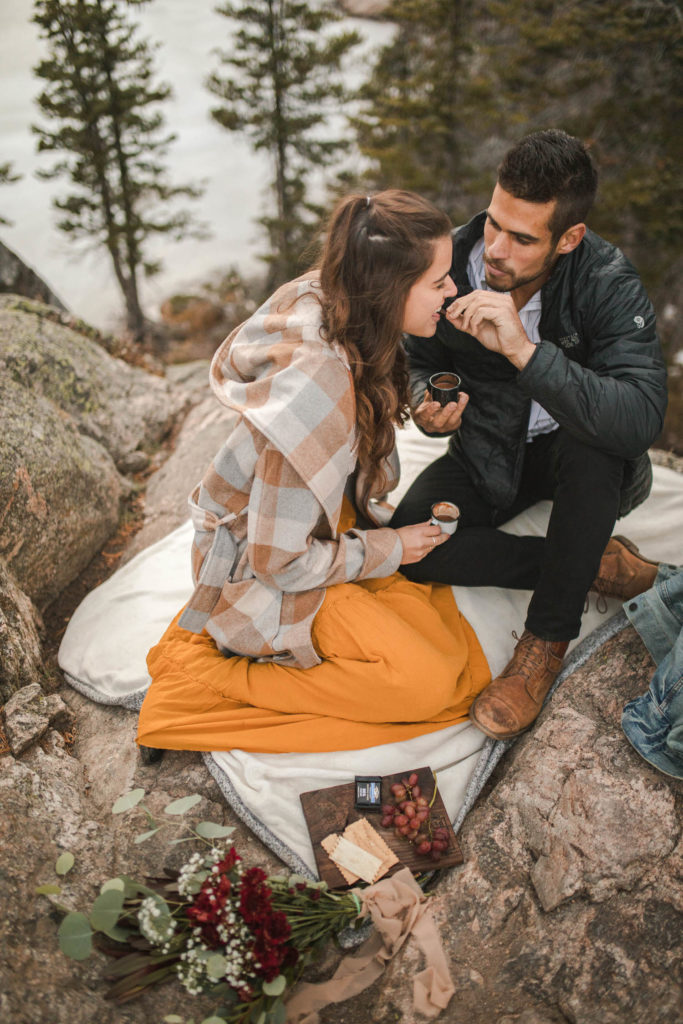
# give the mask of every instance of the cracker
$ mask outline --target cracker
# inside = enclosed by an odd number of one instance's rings
[[[341,837],[337,833],[332,833],[321,840],[321,845],[331,859],[338,842]],[[347,883],[351,885],[359,881],[359,877],[338,864],[336,865]]]
[[[339,838],[331,855],[331,859],[339,866],[354,874],[358,877],[369,883],[373,882],[382,864],[381,859],[356,844],[342,835]]]
[[[380,869],[373,881],[383,876],[394,864],[398,863],[399,859],[383,838],[370,823],[367,819],[362,818],[348,825],[342,834],[347,838],[369,852],[380,858],[381,864]]]
[[[322,846],[341,872],[348,884],[353,884],[361,878],[369,882],[374,882],[385,875],[391,866],[398,863],[398,858],[383,839],[366,819],[362,818],[346,827],[342,836],[335,833],[330,834],[321,841]],[[352,866],[344,857],[344,847],[342,847],[342,858],[341,862],[335,855],[339,843],[342,838],[376,859],[377,863],[374,875],[369,878],[359,871],[354,873]],[[366,866],[370,867],[370,862],[366,860]]]

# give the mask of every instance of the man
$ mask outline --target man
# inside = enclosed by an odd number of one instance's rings
[[[636,272],[620,251],[587,229],[584,221],[597,193],[597,174],[582,142],[558,130],[547,130],[523,138],[503,159],[489,208],[454,233],[451,274],[459,293],[442,318],[434,339],[407,337],[415,421],[426,434],[452,434],[448,451],[420,475],[397,508],[392,527],[426,520],[434,500],[452,500],[461,510],[458,532],[420,563],[404,568],[411,579],[471,586],[498,586],[533,590],[524,631],[506,668],[478,697],[469,714],[489,736],[509,739],[532,724],[562,663],[569,640],[577,636],[588,589],[626,599],[651,587],[658,569],[624,538],[610,538],[617,518],[641,503],[650,491],[652,475],[647,449],[661,431],[666,405],[666,373],[655,328],[654,312]],[[547,537],[515,537],[496,528],[542,498],[553,501]],[[441,407],[430,399],[425,387],[431,374],[447,370],[459,373],[463,389],[457,402]]]

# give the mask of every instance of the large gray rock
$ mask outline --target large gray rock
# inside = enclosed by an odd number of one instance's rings
[[[18,585],[0,558],[0,704],[4,703],[12,693],[32,683],[41,681],[43,677],[42,653],[39,633],[42,625],[40,616],[32,602]]]
[[[0,241],[0,292],[17,294],[49,304],[62,310],[66,308],[47,283],[15,253],[8,247]]]
[[[679,1018],[683,996],[680,973],[683,927],[683,785],[651,769],[632,749],[619,728],[622,705],[646,688],[653,666],[637,634],[630,626],[601,649],[559,689],[535,725],[501,761],[492,783],[466,820],[461,832],[465,864],[446,873],[436,888],[435,909],[457,993],[439,1020],[453,1024],[645,1024],[667,1024]],[[412,946],[367,996],[345,1003],[342,1015],[330,1008],[321,1017],[328,1024],[363,1024],[390,1019],[411,1022],[410,982],[419,960]]]
[[[56,321],[50,307],[9,296],[0,296],[0,356],[6,376],[23,388],[37,401],[46,401],[70,419],[80,433],[93,439],[106,449],[116,464],[132,452],[157,445],[172,427],[182,407],[176,393],[165,378],[153,375],[111,356],[85,333]]]
[[[136,465],[136,457],[160,444],[184,407],[184,397],[166,381],[111,357],[85,334],[59,323],[50,307],[12,296],[0,296],[0,554],[23,590],[41,609],[78,575],[114,532],[118,524],[120,500],[129,488],[120,473]]]

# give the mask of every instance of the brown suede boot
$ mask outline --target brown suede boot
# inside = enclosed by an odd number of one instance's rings
[[[630,599],[649,589],[653,585],[660,563],[642,557],[634,543],[622,536],[614,536],[609,541],[601,560],[597,576],[590,589],[603,596],[616,597],[623,601]]]
[[[475,700],[468,714],[477,727],[487,735],[495,739],[506,739],[516,737],[527,729],[539,714],[543,701],[560,669],[569,641],[544,641],[525,629],[517,644],[512,658],[499,677],[493,680]]]

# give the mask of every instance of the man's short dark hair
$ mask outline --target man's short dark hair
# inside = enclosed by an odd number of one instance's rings
[[[545,203],[558,200],[549,224],[554,244],[568,228],[584,221],[594,201],[597,189],[597,172],[583,142],[559,129],[549,129],[530,134],[522,139],[508,151],[498,169],[498,182],[501,188],[516,198],[537,203]]]

